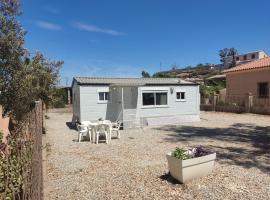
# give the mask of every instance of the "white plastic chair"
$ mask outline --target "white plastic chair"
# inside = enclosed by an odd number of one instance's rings
[[[91,140],[91,136],[89,133],[89,130],[87,126],[85,125],[83,125],[77,124],[78,136],[78,142],[81,142],[83,136],[87,136],[89,134],[90,142]]]
[[[91,122],[89,121],[82,121],[81,124],[82,125],[88,126]]]
[[[117,132],[117,137],[119,140],[121,136],[120,135],[120,130],[122,123],[122,121],[120,120],[114,123],[112,123],[112,126],[111,131],[113,131]]]
[[[108,144],[110,140],[109,139],[109,133],[110,129],[109,131],[110,128],[108,124],[98,124],[96,128],[96,143],[97,145],[99,141],[99,137],[102,133],[103,134],[105,135],[106,143],[107,144]]]
[[[111,141],[112,131],[112,122],[109,120],[104,120],[103,119],[102,124],[105,124],[109,126],[108,129],[108,137],[109,143]]]

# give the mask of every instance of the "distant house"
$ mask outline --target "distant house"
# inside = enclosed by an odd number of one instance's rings
[[[175,78],[118,78],[84,77],[75,77],[72,84],[73,98],[73,119],[80,122],[85,121],[97,120],[98,118],[107,119],[113,121],[122,120],[124,128],[131,128],[142,127],[146,125],[155,125],[179,123],[185,121],[195,121],[199,120],[199,116],[200,110],[199,106],[200,102],[199,85],[195,83],[185,81]]]
[[[270,57],[266,57],[252,62],[249,62],[245,64],[239,65],[233,68],[228,69],[223,71],[226,75],[226,81],[227,95],[247,95],[248,93],[252,93],[255,97],[269,99],[269,94],[270,72]]]
[[[264,58],[268,56],[263,50],[257,50],[259,51],[247,52],[249,53],[240,54],[236,55],[235,58],[236,65],[238,65],[253,61]],[[233,57],[232,56],[225,58],[225,65],[224,63],[225,67],[224,65],[225,68],[230,67],[233,61]]]

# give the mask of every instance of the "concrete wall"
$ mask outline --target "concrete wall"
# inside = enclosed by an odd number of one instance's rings
[[[226,81],[227,95],[248,95],[246,94],[251,93],[255,96],[259,95],[258,94],[258,83],[261,82],[269,82],[270,85],[270,69],[268,68],[269,69],[253,70],[237,72],[234,72],[226,74]]]

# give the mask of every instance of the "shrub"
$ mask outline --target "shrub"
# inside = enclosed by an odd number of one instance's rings
[[[182,148],[178,148],[178,147],[173,151],[172,156],[178,158],[176,159],[185,160],[190,158],[190,156],[186,153],[187,151]]]
[[[186,150],[182,148],[178,148],[178,147],[172,152],[172,156],[177,158],[178,159],[183,160],[187,160],[187,159],[199,157],[204,156],[210,154],[210,152],[204,148],[200,146],[198,147],[197,147]]]
[[[65,106],[65,102],[63,101],[64,100],[58,99],[54,101],[53,102],[52,104],[53,108],[64,108]]]

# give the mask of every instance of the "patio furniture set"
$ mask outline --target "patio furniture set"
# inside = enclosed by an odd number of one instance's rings
[[[87,137],[88,136],[90,140],[90,142],[98,144],[99,142],[99,137],[100,135],[104,135],[105,136],[106,144],[110,143],[111,141],[112,136],[112,132],[116,132],[117,134],[117,138],[120,139],[120,130],[122,122],[121,121],[113,122],[109,121],[111,120],[101,120],[97,121],[84,121],[80,123],[82,124],[77,124],[78,136],[78,142],[81,142],[83,137]]]

